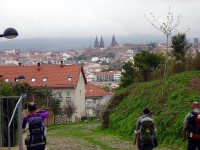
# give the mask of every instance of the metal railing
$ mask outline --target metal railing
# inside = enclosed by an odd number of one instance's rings
[[[18,132],[19,138],[19,150],[22,150],[23,148],[22,133],[22,99],[26,97],[26,94],[22,94],[21,96],[10,96],[0,97],[1,98],[19,98],[17,103],[16,104],[14,109],[10,120],[8,124],[8,146],[9,150],[11,149],[11,145],[10,142],[11,144],[10,140],[11,142],[10,135],[10,127],[13,120],[13,118],[15,114],[17,107],[18,109],[18,130],[19,134]]]

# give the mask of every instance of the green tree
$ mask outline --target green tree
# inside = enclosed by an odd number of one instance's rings
[[[52,112],[56,115],[61,113],[61,108],[60,106],[61,100],[59,94],[60,93],[54,94],[52,96],[52,91],[49,89],[33,89],[32,94],[33,95],[34,93],[34,100],[37,104],[39,108],[44,108]],[[60,98],[58,98],[59,96]]]
[[[148,51],[142,51],[141,53],[137,53],[134,58],[134,67],[136,67],[138,72],[142,78],[142,80],[146,82],[146,81],[150,80],[148,78],[149,75],[153,70],[155,68],[160,64],[163,62],[164,58],[163,56],[158,54],[152,53],[151,53]]]
[[[107,84],[103,84],[100,88],[108,92],[112,91],[111,90],[110,86]]]
[[[128,61],[124,63],[122,67],[122,75],[120,85],[120,87],[126,87],[130,85],[135,81],[136,77],[136,70],[132,61]]]
[[[200,54],[198,54],[193,60],[193,65],[195,70],[200,70]]]
[[[185,55],[187,51],[191,46],[188,42],[186,38],[186,37],[185,33],[179,33],[175,35],[173,35],[171,41],[172,39],[172,45],[171,47],[173,48],[172,53],[173,55],[176,59],[176,61],[180,61],[183,62],[185,58]]]

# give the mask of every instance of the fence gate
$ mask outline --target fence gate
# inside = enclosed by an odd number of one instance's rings
[[[17,113],[12,112],[14,111],[17,104],[18,100],[20,97],[21,96],[0,96],[0,147],[7,147],[11,146],[13,147],[17,145],[17,142],[19,145],[19,139],[17,135],[19,135],[19,123],[18,119],[20,119],[17,114]],[[8,132],[9,130],[10,134],[9,136]],[[10,126],[9,128],[9,123],[11,123]],[[12,122],[11,120],[12,117]]]

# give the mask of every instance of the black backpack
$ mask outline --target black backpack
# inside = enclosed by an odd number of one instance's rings
[[[44,124],[43,123],[42,119],[38,113],[37,117],[31,117],[29,114],[28,119],[28,130],[26,142],[27,147],[31,147],[34,148],[34,147],[36,148],[40,146],[45,146],[46,144],[46,128]]]
[[[200,112],[196,112],[192,111],[191,114],[192,114],[190,118],[189,117],[188,127],[188,131],[196,134],[200,134]]]
[[[154,148],[155,144],[154,142],[155,134],[155,126],[152,118],[150,117],[143,117],[140,122],[141,122],[140,135],[140,141],[142,145],[152,145]]]

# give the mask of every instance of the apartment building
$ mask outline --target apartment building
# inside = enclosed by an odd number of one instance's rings
[[[110,71],[108,72],[97,72],[96,75],[95,81],[100,82],[108,82],[106,81],[112,82],[119,81],[121,77],[121,71]]]

